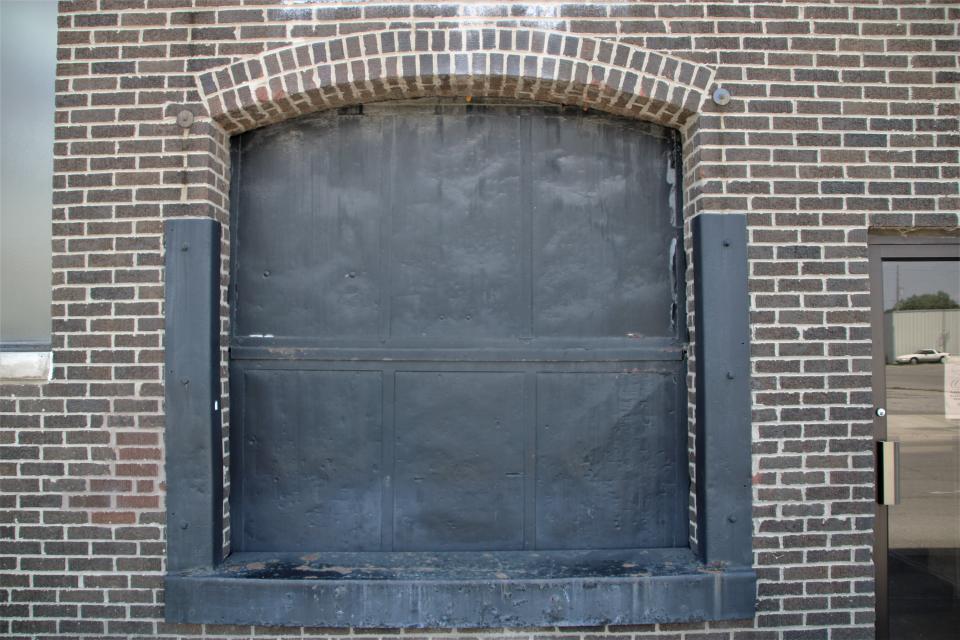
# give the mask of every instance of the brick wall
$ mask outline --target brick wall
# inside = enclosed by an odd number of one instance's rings
[[[866,244],[868,230],[958,227],[960,7],[951,4],[903,3],[473,3],[408,4],[199,0],[81,0],[60,3],[53,225],[53,383],[0,387],[0,632],[16,636],[119,637],[346,635],[346,631],[178,626],[163,624],[162,273],[161,221],[171,215],[207,215],[226,223],[228,160],[229,105],[217,112],[201,74],[295,44],[385,30],[435,29],[466,33],[475,27],[561,31],[632,45],[704,67],[734,96],[729,105],[718,106],[705,97],[688,119],[661,105],[641,104],[636,116],[663,119],[685,129],[686,213],[748,211],[750,218],[754,412],[754,544],[759,583],[757,617],[750,621],[623,628],[492,630],[482,635],[584,638],[597,635],[672,638],[868,638],[873,634],[873,507]],[[580,101],[612,112],[621,93],[591,92],[585,84]],[[253,101],[254,113],[288,105],[289,85]],[[437,92],[421,79],[403,84],[405,96]],[[177,126],[174,116],[186,107],[199,116],[189,130]],[[346,102],[360,100],[349,84],[334,93]],[[357,635],[392,636],[392,630],[355,631]],[[450,636],[450,630],[429,630],[415,635]]]

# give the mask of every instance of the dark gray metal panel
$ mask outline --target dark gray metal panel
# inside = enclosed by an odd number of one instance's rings
[[[696,476],[698,519],[698,543],[705,562],[750,566],[752,562],[751,537],[751,424],[749,302],[747,286],[747,253],[746,216],[741,214],[698,215],[693,221],[693,237],[696,331]]]
[[[382,437],[381,374],[376,371],[330,371],[256,370],[240,373],[244,378],[242,430],[236,434],[242,451],[237,460],[235,514],[234,547],[245,550],[376,550],[380,548],[381,472]]]
[[[530,201],[518,203],[532,213],[531,250],[534,336],[676,336],[671,316],[673,289],[671,246],[676,236],[673,190],[674,170],[672,163],[673,139],[640,134],[628,123],[607,117],[577,122],[556,118],[536,118],[524,132],[531,147],[529,177],[523,193]]]
[[[237,186],[233,207],[236,212],[232,230],[236,253],[233,309],[235,335],[331,335],[357,337],[378,336],[383,274],[380,242],[386,170],[383,154],[372,150],[383,146],[380,124],[328,112],[258,130],[234,139],[237,148],[234,181]]]
[[[222,554],[222,490],[223,482],[221,437],[219,324],[220,318],[220,224],[210,219],[172,219],[165,222],[165,418],[167,554],[167,570],[174,571],[217,564]]]
[[[679,400],[676,374],[630,372],[626,373],[576,373],[549,373],[538,375],[536,450],[536,549],[561,549],[652,548],[686,546],[688,538],[687,514],[688,484],[682,481],[677,467],[684,464],[678,453],[686,442],[685,428],[677,419]]]
[[[231,439],[234,550],[306,550],[377,549],[375,487],[382,486],[379,549],[459,549],[582,548],[588,539],[603,547],[686,545],[688,479],[685,464],[685,422],[682,417],[683,363],[679,361],[586,361],[558,362],[326,360],[254,358],[230,363],[235,437]],[[547,517],[550,535],[536,535],[535,521]],[[556,439],[540,435],[545,421],[561,432]],[[567,384],[537,384],[537,378],[567,380]],[[379,438],[381,407],[383,411],[383,436]],[[343,453],[328,461],[332,449]],[[585,468],[583,454],[594,463]],[[352,522],[347,532],[336,530]]]
[[[394,530],[394,549],[427,551],[523,549],[524,489],[524,376],[520,372],[485,372],[398,372],[396,376],[396,434]]]
[[[682,390],[675,385],[655,408],[648,402],[629,416],[657,424],[663,440],[642,445],[626,436],[609,446],[624,463],[593,468],[574,493],[549,505],[537,497],[542,465],[537,465],[537,375],[547,372],[595,372],[608,378],[624,371],[657,371],[682,381],[681,328],[675,320],[676,144],[671,132],[634,122],[538,106],[465,106],[378,107],[315,115],[243,135],[234,146],[233,380],[238,428],[247,420],[267,421],[284,406],[280,384],[257,394],[242,371],[290,368],[376,371],[383,375],[381,549],[537,548],[537,513],[547,511],[557,531],[573,531],[570,543],[549,532],[541,541],[548,546],[569,547],[610,535],[600,546],[630,547],[640,538],[686,543]],[[635,488],[586,530],[561,526],[559,514],[566,509],[588,514],[613,485]],[[257,448],[234,444],[237,531],[246,531],[248,471]],[[566,433],[616,431],[623,414],[615,407],[605,415],[586,415]],[[491,412],[508,412],[516,424],[492,439],[482,425]],[[404,384],[432,376],[471,381],[459,387],[430,384],[413,391]],[[636,471],[648,447],[665,452],[656,471]],[[303,545],[293,527],[283,526],[271,548]],[[554,460],[575,457],[578,442],[563,441],[551,450]],[[274,483],[295,486],[295,464],[275,473]],[[294,423],[304,423],[315,410],[287,409]],[[631,509],[648,507],[657,513],[636,518]],[[342,537],[314,538],[322,546]],[[237,549],[253,549],[240,537]]]
[[[657,372],[682,381],[682,328],[675,322],[676,144],[671,132],[639,123],[543,106],[465,106],[461,104],[426,108],[378,106],[339,114],[327,112],[244,134],[234,144],[233,385],[237,429],[247,422],[289,426],[272,431],[260,426],[257,447],[233,442],[236,549],[304,548],[316,523],[325,518],[331,529],[348,520],[316,506],[303,531],[278,512],[278,502],[307,505],[297,464],[279,465],[291,437],[322,411],[322,392],[300,402],[279,384],[255,387],[243,372],[279,368],[364,370],[382,373],[383,432],[380,549],[507,549],[578,546],[589,540],[603,547],[686,543],[683,389],[673,386],[654,402],[585,415],[561,394],[545,403],[537,398],[536,377],[543,372],[596,372],[611,380],[618,371]],[[557,478],[537,463],[537,409],[550,406],[555,418],[574,411],[582,421],[565,420],[565,436],[549,450],[550,460],[568,469],[581,443],[575,432],[608,433],[609,449],[622,464],[596,465],[561,499],[548,489]],[[315,549],[371,548],[372,529],[356,536],[334,531],[314,535]],[[266,455],[275,461],[266,477],[280,489],[247,491],[255,458]],[[629,439],[617,425],[625,416],[661,432],[652,440]],[[562,512],[603,513],[586,528],[562,523]],[[311,491],[317,499],[345,488],[322,477]],[[535,527],[541,512],[554,529],[538,537]],[[648,449],[663,453],[655,467],[647,468]],[[626,491],[614,505],[603,502],[616,488]],[[251,517],[257,519],[255,539],[247,537]],[[318,456],[304,447],[286,456]],[[269,521],[283,522],[270,540]],[[492,432],[486,424],[492,416],[502,422]],[[375,454],[358,455],[356,469]]]
[[[640,624],[745,618],[753,616],[755,577],[751,571],[708,571],[693,561],[689,551],[648,552],[594,552],[446,554],[338,554],[273,558],[247,553],[217,571],[167,577],[165,595],[168,621],[175,622],[360,627],[407,627],[474,628],[570,625]],[[304,575],[314,579],[295,579]]]
[[[668,132],[622,120],[541,108],[513,107],[420,110],[379,108],[363,115],[316,114],[245,134],[237,140],[234,242],[236,247],[235,335],[397,339],[415,337],[513,340],[533,336],[610,337],[643,336],[678,337],[671,315],[673,291],[671,244],[675,239],[674,140]]]
[[[523,272],[528,246],[522,231],[531,213],[521,209],[522,189],[519,170],[525,159],[517,142],[525,128],[525,120],[514,113],[444,115],[414,112],[390,117],[393,135],[390,142],[392,190],[391,201],[382,208],[391,230],[389,262],[390,277],[385,286],[391,296],[387,336],[396,337],[454,337],[472,342],[478,338],[503,337],[508,338],[529,335],[529,276]]]

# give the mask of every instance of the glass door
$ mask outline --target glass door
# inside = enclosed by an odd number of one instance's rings
[[[878,637],[893,640],[954,640],[960,628],[960,263],[957,244],[940,240],[917,243],[901,238],[871,244],[871,281],[873,298],[875,423],[878,443],[878,497],[877,544]]]

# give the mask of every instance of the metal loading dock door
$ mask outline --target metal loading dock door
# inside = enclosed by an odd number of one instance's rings
[[[550,106],[433,103],[381,105],[302,118],[245,134],[234,141],[232,204],[231,480],[232,548],[238,551],[490,551],[663,548],[688,546],[688,500],[685,362],[678,231],[676,142],[672,132],[650,125]]]

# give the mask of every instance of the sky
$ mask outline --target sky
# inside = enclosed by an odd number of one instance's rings
[[[884,309],[889,310],[899,301],[914,295],[944,291],[950,295],[955,301],[960,302],[960,261],[896,261],[883,261]]]

